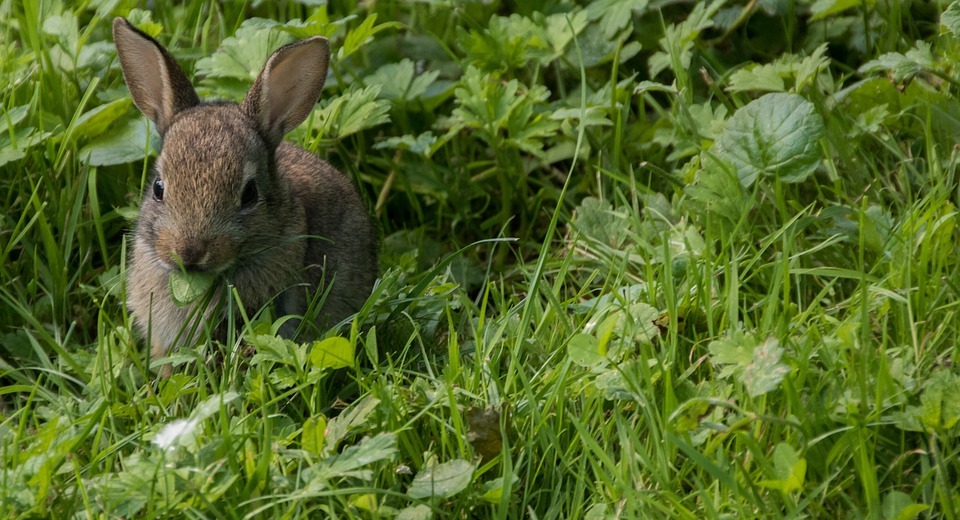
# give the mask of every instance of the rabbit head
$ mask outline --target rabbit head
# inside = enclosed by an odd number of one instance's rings
[[[181,68],[163,47],[120,17],[114,20],[114,36],[124,76],[136,106],[153,121],[164,143],[155,165],[155,175],[143,198],[141,221],[149,224],[143,245],[155,255],[156,262],[170,270],[180,269],[218,274],[232,268],[239,258],[275,244],[278,219],[295,220],[297,216],[284,214],[294,208],[275,166],[274,152],[285,134],[304,120],[317,101],[327,73],[329,50],[326,38],[312,37],[279,49],[268,60],[243,103],[202,103]]]

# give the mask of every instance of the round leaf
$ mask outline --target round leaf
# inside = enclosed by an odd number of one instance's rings
[[[205,294],[211,287],[215,279],[213,275],[205,273],[187,273],[179,271],[174,271],[170,276],[169,282],[171,295],[174,302],[177,306],[182,307],[190,304]]]
[[[739,109],[730,119],[716,143],[714,150],[716,157],[729,165],[737,174],[741,183],[748,188],[760,176],[778,177],[785,182],[800,182],[807,178],[819,164],[821,153],[818,142],[825,134],[823,120],[812,103],[797,94],[774,93],[766,95]]]
[[[407,492],[411,498],[424,498],[433,497],[448,498],[464,490],[471,482],[474,470],[474,465],[467,461],[460,459],[451,461],[433,466],[418,473]]]

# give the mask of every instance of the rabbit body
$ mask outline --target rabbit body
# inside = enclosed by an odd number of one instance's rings
[[[123,72],[136,104],[156,124],[164,145],[156,161],[154,175],[141,204],[128,277],[128,305],[140,330],[151,338],[153,358],[165,355],[175,344],[192,345],[199,335],[199,327],[185,327],[192,315],[201,314],[204,321],[220,322],[228,285],[233,287],[246,310],[252,312],[276,298],[278,314],[302,314],[318,289],[328,291],[318,319],[320,326],[333,325],[360,309],[368,296],[376,277],[378,247],[372,222],[352,182],[320,158],[282,139],[283,135],[304,120],[316,102],[326,74],[329,49],[325,39],[315,37],[283,47],[272,55],[243,103],[201,103],[179,66],[161,45],[119,17],[114,22],[114,33]],[[216,277],[213,299],[203,308],[195,308],[202,300],[180,308],[170,296],[170,275],[182,269]]]

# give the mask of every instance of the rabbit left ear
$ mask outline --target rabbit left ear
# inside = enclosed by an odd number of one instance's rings
[[[170,54],[155,40],[139,30],[124,18],[116,17],[113,22],[113,35],[124,77],[134,102],[141,111],[145,115],[155,123],[160,134],[164,134],[178,112],[199,104],[199,97],[184,72]]]
[[[279,144],[284,135],[304,121],[317,102],[325,82],[329,63],[329,44],[327,38],[316,36],[284,46],[273,53],[267,61],[241,106],[242,111],[254,120],[261,135],[275,147]]]

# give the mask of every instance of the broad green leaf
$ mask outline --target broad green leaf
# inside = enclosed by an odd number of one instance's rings
[[[221,411],[224,406],[238,400],[239,393],[231,391],[221,394],[213,395],[198,405],[188,419],[180,419],[174,420],[162,426],[154,436],[151,442],[163,450],[171,450],[179,446],[185,446],[195,443],[199,425],[205,420]]]
[[[370,513],[377,511],[377,504],[376,495],[369,493],[358,495],[349,500],[350,506],[362,511]]]
[[[333,336],[320,341],[314,341],[310,355],[310,360],[314,367],[322,369],[334,369],[354,366],[355,362],[355,345],[345,338],[338,336]]]
[[[154,154],[159,148],[159,136],[151,128],[146,118],[140,117],[127,121],[113,130],[89,142],[79,151],[79,159],[93,166],[103,166],[129,163],[143,160],[149,154]]]
[[[672,414],[671,419],[677,432],[682,433],[690,432],[699,427],[701,423],[701,419],[711,410],[712,406],[710,402],[702,398],[700,399],[693,399],[682,404],[680,408]]]
[[[635,342],[648,343],[660,335],[660,331],[655,322],[661,316],[661,312],[649,304],[640,302],[641,303],[630,303],[618,310],[615,331],[623,338],[629,339]]]
[[[341,452],[327,458],[305,473],[305,479],[309,481],[326,481],[333,478],[342,477],[358,478],[368,480],[372,477],[372,470],[366,467],[373,463],[392,457],[397,451],[395,433],[385,432],[372,437],[364,438],[358,445],[349,446]]]
[[[568,355],[573,362],[582,367],[589,368],[606,364],[610,361],[599,352],[597,339],[593,335],[580,333],[575,335],[569,340],[567,348]]]
[[[853,8],[859,7],[863,4],[863,0],[817,0],[810,6],[810,10],[813,15],[812,21],[820,20]]]
[[[204,295],[212,286],[216,279],[215,275],[207,273],[187,272],[177,270],[172,272],[169,278],[169,284],[171,296],[175,304],[181,308],[192,303]]]
[[[734,72],[729,79],[730,84],[727,90],[732,92],[749,91],[758,91],[781,92],[785,90],[785,85],[780,71],[775,65],[769,64],[754,65],[741,68]]]
[[[918,504],[906,493],[899,491],[890,491],[884,498],[882,504],[883,518],[886,520],[912,520],[916,518],[923,512],[927,510],[930,506],[926,504]]]
[[[619,248],[626,241],[630,227],[625,213],[621,211],[615,211],[610,203],[594,197],[586,197],[576,209],[573,225],[587,236],[613,248]]]
[[[327,424],[325,446],[326,452],[329,453],[336,449],[340,441],[349,433],[366,425],[379,403],[378,399],[369,396],[355,403],[350,408],[339,415],[329,420]]]
[[[960,376],[951,373],[947,370],[936,370],[928,381],[920,397],[920,421],[928,431],[941,433],[954,428],[960,420]]]
[[[790,493],[802,490],[805,480],[806,460],[800,457],[789,444],[780,443],[774,449],[773,458],[775,478],[758,482],[761,486],[778,490],[785,493]]]
[[[480,498],[487,502],[494,504],[498,504],[501,502],[504,490],[504,477],[499,477],[483,483],[483,492]],[[520,481],[518,476],[514,475],[511,480],[513,485]]]
[[[823,121],[813,104],[799,95],[778,93],[766,95],[742,107],[728,120],[725,128],[712,149],[717,158],[726,163],[736,172],[743,186],[749,187],[760,177],[778,177],[785,182],[799,182],[804,180],[817,168],[822,156],[819,141],[825,134]]]
[[[43,142],[46,138],[50,136],[51,132],[40,132],[32,127],[16,128],[12,133],[8,131],[0,132],[0,166],[19,160],[26,156],[26,150]]]
[[[449,498],[461,492],[471,483],[475,466],[470,462],[460,459],[435,465],[421,471],[417,474],[407,491],[408,496],[415,498]]]
[[[400,511],[396,517],[396,520],[431,520],[433,517],[433,511],[429,506],[422,504],[419,505],[406,507]]]
[[[101,105],[82,114],[77,120],[72,130],[74,139],[85,140],[98,137],[110,128],[116,121],[127,113],[133,101],[128,97],[123,97],[112,102]]]
[[[306,419],[303,426],[301,436],[301,445],[303,449],[313,454],[318,455],[322,453],[325,439],[325,432],[327,425],[327,421],[325,417],[321,415],[317,415]]]

